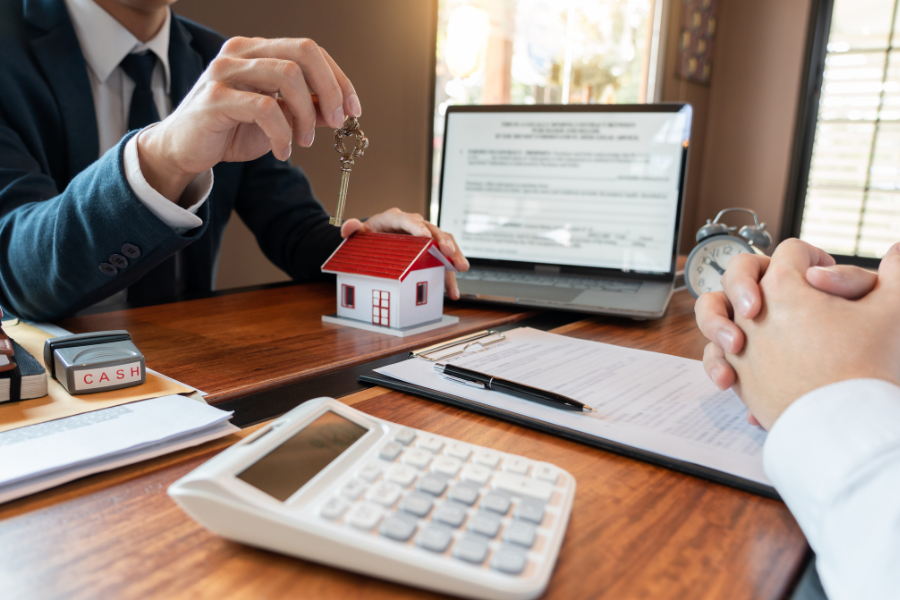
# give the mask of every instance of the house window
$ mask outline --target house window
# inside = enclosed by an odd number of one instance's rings
[[[421,282],[416,284],[416,305],[423,305],[427,303],[427,282]]]
[[[354,286],[342,284],[341,289],[341,301],[342,307],[351,308],[355,308],[355,290]]]

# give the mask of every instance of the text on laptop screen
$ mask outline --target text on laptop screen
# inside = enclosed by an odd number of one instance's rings
[[[662,273],[670,272],[674,250],[683,161],[690,128],[690,107],[677,112],[451,112],[447,121],[439,227],[453,234],[464,253],[469,257]]]

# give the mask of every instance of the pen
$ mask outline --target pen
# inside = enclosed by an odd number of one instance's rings
[[[492,376],[468,369],[449,364],[437,363],[434,369],[448,380],[471,386],[500,392],[520,398],[549,405],[554,407],[587,412],[597,412],[593,408],[566,396],[553,392]]]

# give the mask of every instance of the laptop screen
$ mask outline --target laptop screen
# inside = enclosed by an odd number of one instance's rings
[[[440,196],[439,227],[453,234],[464,253],[471,258],[666,274],[673,271],[692,111],[689,105],[619,106],[551,107],[450,107],[447,112]]]

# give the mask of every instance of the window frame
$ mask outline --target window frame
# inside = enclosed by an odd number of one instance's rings
[[[421,282],[417,282],[416,287],[416,306],[426,305],[428,300],[428,281],[423,281]],[[419,289],[423,289],[424,291],[422,295],[424,299],[419,303]]]
[[[341,307],[355,309],[355,286],[350,285],[346,284],[341,284]],[[353,297],[353,301],[351,303],[347,303],[347,291],[350,290]]]
[[[804,61],[798,105],[789,175],[782,218],[781,239],[799,238],[800,234],[809,180],[809,175],[818,120],[819,104],[823,83],[828,41],[834,7],[834,0],[813,0],[808,25]],[[837,263],[856,265],[868,268],[877,268],[880,258],[865,257],[834,254]]]

